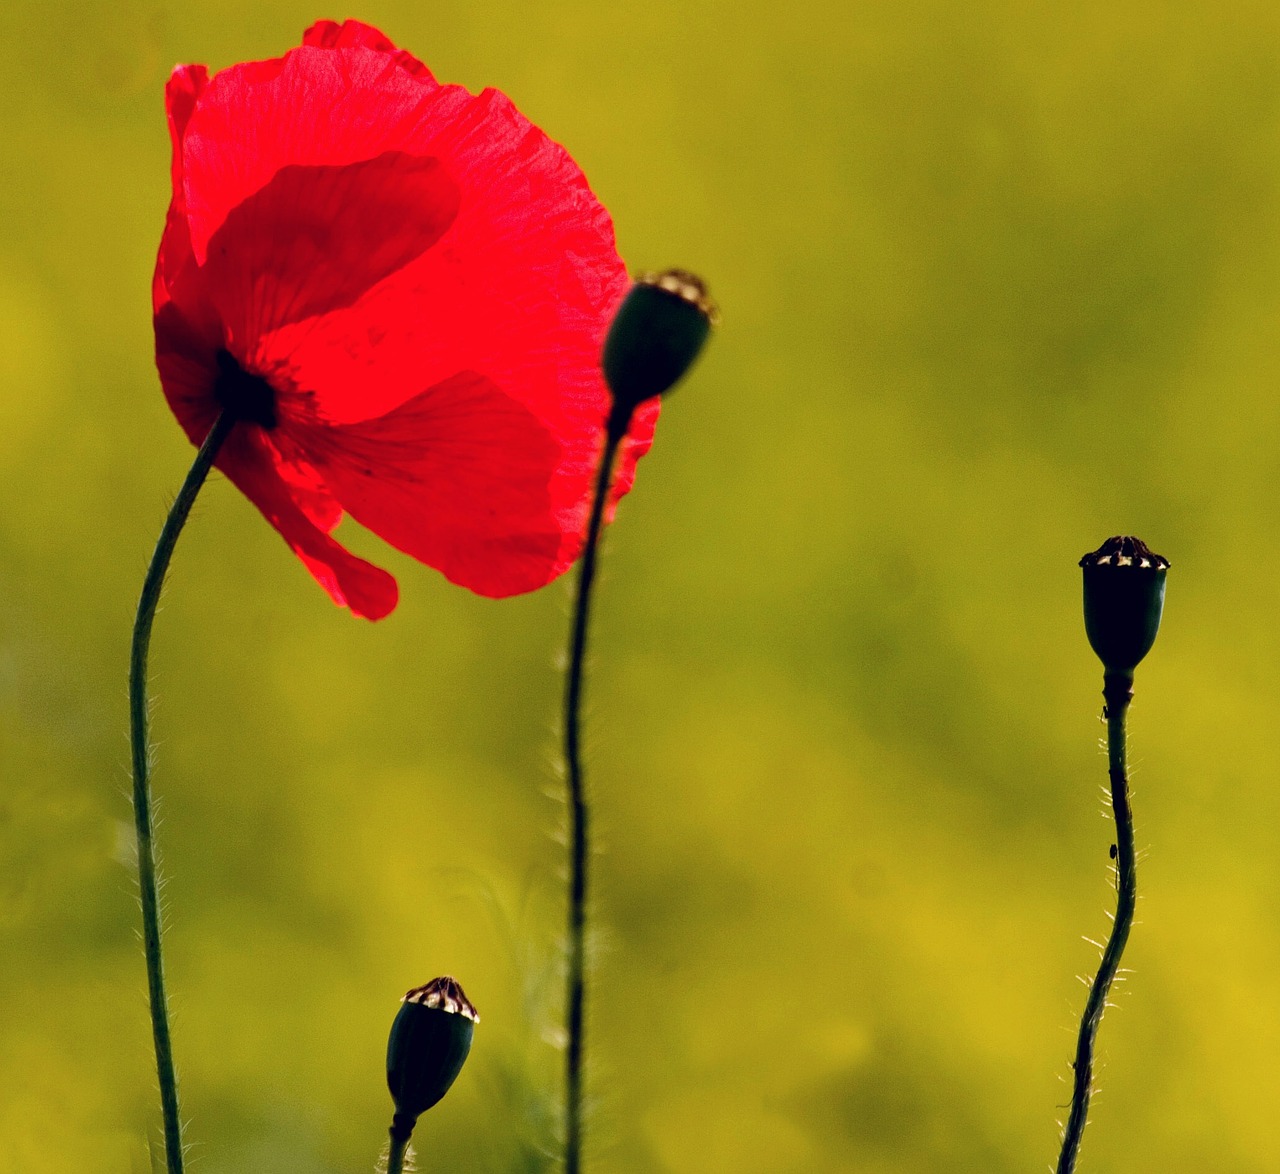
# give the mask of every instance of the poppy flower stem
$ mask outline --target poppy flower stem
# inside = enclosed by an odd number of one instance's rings
[[[409,1146],[409,1136],[398,1136],[393,1127],[385,1174],[403,1174],[407,1154]]]
[[[1110,788],[1117,838],[1115,848],[1117,887],[1117,905],[1112,930],[1087,1000],[1079,1032],[1074,1068],[1073,1096],[1056,1174],[1073,1174],[1086,1121],[1091,1093],[1095,1040],[1107,1000],[1132,924],[1136,903],[1136,869],[1133,822],[1126,770],[1126,716],[1132,696],[1133,673],[1107,673],[1104,678],[1104,713],[1107,723]]]
[[[566,1005],[565,1174],[579,1174],[582,1144],[582,1100],[585,1047],[584,1013],[586,966],[585,953],[589,852],[589,814],[581,755],[581,705],[591,596],[604,513],[614,463],[632,413],[615,410],[609,418],[578,575],[564,707],[564,749],[569,795],[571,868],[568,919],[568,947]]]
[[[147,662],[153,623],[172,553],[195,500],[222,445],[237,421],[226,411],[219,416],[204,441],[166,519],[143,584],[132,637],[130,672],[130,708],[134,807],[140,899],[142,908],[150,1010],[163,1114],[166,1161],[169,1174],[183,1174],[183,1157],[177,1081],[173,1059],[161,947],[161,931],[150,780],[149,708],[147,694]]]

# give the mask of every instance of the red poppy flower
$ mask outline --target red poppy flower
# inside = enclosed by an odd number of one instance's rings
[[[397,586],[390,574],[351,554],[330,536],[345,512],[401,550],[480,594],[499,598],[540,587],[570,566],[578,554],[609,398],[599,370],[600,340],[628,284],[608,215],[567,153],[521,115],[503,94],[438,84],[425,66],[368,25],[319,22],[282,58],[233,66],[210,78],[203,66],[178,67],[167,86],[173,192],[153,285],[157,362],[167,400],[192,442],[200,444],[222,410],[239,418],[215,463],[267,517],[335,601],[370,619],[385,616],[396,604]],[[656,403],[635,421],[614,493],[625,493],[652,435]]]

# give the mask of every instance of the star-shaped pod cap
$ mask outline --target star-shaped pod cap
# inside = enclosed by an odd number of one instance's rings
[[[613,319],[604,346],[602,361],[605,379],[613,395],[615,416],[628,418],[638,403],[667,392],[687,371],[700,352],[720,315],[702,280],[693,274],[678,268],[639,276]]]
[[[468,1055],[479,1016],[455,979],[446,975],[406,993],[391,1029],[387,1055],[387,1080],[396,1108],[396,1118],[412,1121],[441,1100],[456,1079]]]
[[[1085,627],[1090,644],[1102,662],[1107,673],[1130,673],[1151,649],[1159,629],[1163,610],[1168,560],[1154,553],[1138,537],[1117,536],[1108,539],[1102,546],[1082,558]]]

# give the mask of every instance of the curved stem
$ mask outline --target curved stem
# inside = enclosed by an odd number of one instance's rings
[[[1132,696],[1133,676],[1129,674],[1106,675],[1104,679],[1105,716],[1107,721],[1110,787],[1116,830],[1117,907],[1112,929],[1098,972],[1091,987],[1081,1024],[1074,1063],[1073,1097],[1056,1174],[1071,1174],[1075,1169],[1080,1144],[1086,1122],[1091,1092],[1095,1041],[1109,992],[1130,932],[1136,905],[1136,869],[1133,824],[1126,773],[1126,715]]]
[[[132,637],[130,672],[130,708],[134,806],[139,880],[150,1010],[164,1122],[165,1153],[169,1174],[182,1174],[183,1160],[177,1081],[173,1059],[161,947],[161,933],[150,782],[149,706],[147,696],[147,663],[153,621],[168,567],[177,539],[217,454],[236,421],[226,411],[216,421],[202,445],[166,519],[143,584]]]
[[[580,715],[592,584],[594,580],[602,522],[614,462],[631,416],[614,413],[609,419],[578,576],[565,696],[564,745],[571,822],[570,847],[571,857],[566,1004],[566,1037],[565,1174],[578,1174],[581,1166],[583,1061],[584,1057],[585,939],[589,853],[588,841],[589,817],[581,758]]]

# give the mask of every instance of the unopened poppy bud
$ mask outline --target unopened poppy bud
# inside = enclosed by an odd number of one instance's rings
[[[396,1109],[392,1133],[407,1139],[420,1115],[440,1101],[454,1082],[468,1056],[479,1015],[453,977],[445,976],[406,993],[391,1029],[387,1055],[387,1081]]]
[[[1099,549],[1086,555],[1079,561],[1083,571],[1084,616],[1088,640],[1109,674],[1129,674],[1152,648],[1160,625],[1164,602],[1168,560],[1152,552],[1140,539],[1130,536],[1109,538]]]
[[[673,269],[639,276],[614,317],[605,341],[602,361],[605,378],[614,398],[614,417],[628,419],[637,404],[668,391],[687,371],[700,352],[719,314],[702,280],[685,270]]]

